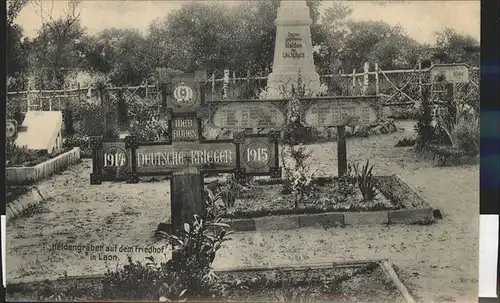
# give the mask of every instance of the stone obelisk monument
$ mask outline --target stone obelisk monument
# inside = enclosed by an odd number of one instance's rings
[[[275,22],[276,28],[276,35],[273,68],[272,73],[268,75],[267,90],[267,98],[279,98],[283,97],[283,91],[290,92],[292,85],[297,86],[300,74],[302,83],[305,87],[307,92],[313,95],[320,89],[320,78],[315,69],[313,55],[310,26],[312,22],[310,15],[310,11],[305,0],[299,1],[286,1],[282,0],[280,4]]]

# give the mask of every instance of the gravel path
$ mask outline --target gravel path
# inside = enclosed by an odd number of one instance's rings
[[[370,226],[322,230],[308,228],[291,231],[251,232],[235,234],[227,246],[223,248],[214,265],[218,268],[322,262],[361,259],[390,258],[399,269],[399,275],[415,297],[422,302],[461,302],[477,300],[479,186],[479,169],[477,165],[445,168],[435,168],[429,161],[416,158],[409,148],[393,148],[398,139],[412,134],[413,122],[398,122],[398,127],[405,129],[394,134],[347,139],[348,160],[364,162],[368,159],[375,165],[374,173],[379,174],[397,173],[415,188],[432,206],[441,210],[444,218],[432,226]],[[168,203],[168,182],[131,184],[118,184],[106,183],[100,186],[89,186],[90,161],[86,160],[80,164],[40,184],[41,189],[49,190],[52,197],[45,205],[49,212],[7,222],[7,279],[37,279],[68,274],[98,274],[117,263],[91,259],[86,254],[65,250],[51,251],[51,246],[58,241],[75,244],[143,246],[159,222],[167,219],[170,211]],[[335,142],[308,147],[313,150],[312,161],[319,170],[316,175],[331,175],[336,173],[336,159]],[[126,253],[116,253],[120,258],[120,264],[124,262]],[[149,254],[134,254],[134,259],[141,259]]]

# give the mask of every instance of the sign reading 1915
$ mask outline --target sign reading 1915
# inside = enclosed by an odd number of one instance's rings
[[[100,138],[96,137],[91,138],[91,143],[93,150],[93,171],[91,175],[91,184],[99,184],[103,181],[125,181],[129,183],[137,183],[140,176],[162,176],[171,174],[189,166],[198,168],[203,172],[235,173],[237,178],[243,178],[247,175],[269,175],[276,178],[280,177],[278,146],[279,132],[271,132],[266,135],[246,135],[242,132],[234,134],[233,139],[223,140],[207,140],[199,142],[138,142],[135,138],[130,136],[123,139],[118,139],[102,142]]]

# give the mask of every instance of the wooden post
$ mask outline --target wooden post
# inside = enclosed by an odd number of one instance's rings
[[[27,112],[30,111],[31,104],[30,100],[31,102],[30,97],[31,99],[31,94],[28,88],[27,93],[27,108],[26,110]]]
[[[345,126],[337,126],[337,149],[338,175],[339,177],[346,174],[347,170],[347,158],[346,145],[345,130]]]
[[[52,111],[52,99],[55,98],[56,92],[54,88],[53,93],[53,95],[51,99],[49,96],[49,111]]]
[[[365,62],[363,68],[364,66],[363,84],[363,88],[362,95],[366,95],[368,89],[369,81],[369,73],[368,75],[369,69],[369,62]]]
[[[378,63],[375,63],[375,83],[376,95],[379,95],[380,91],[379,84],[379,70]]]
[[[457,110],[454,100],[454,95],[453,97],[454,91],[454,84],[452,83],[446,83],[445,86],[446,95],[445,100],[448,111],[450,121],[449,121],[453,126],[456,122]]]
[[[418,66],[418,76],[419,94],[419,99],[421,102],[422,98],[422,66],[421,61],[419,59]]]
[[[229,77],[229,71],[230,70],[226,69],[224,71],[223,81],[222,92],[222,98],[223,100],[227,99],[228,95],[228,91]]]
[[[202,176],[196,168],[191,167],[182,171],[173,173],[171,180],[171,215],[172,233],[177,235],[179,230],[184,230],[184,223],[192,224],[195,214],[201,215],[205,209],[205,205],[203,200],[204,194],[203,189],[204,185]]]
[[[356,68],[353,68],[352,79],[352,91],[351,95],[353,95],[353,97],[356,93]]]
[[[78,94],[78,102],[80,106],[81,103],[81,90],[80,83],[77,84]]]
[[[213,97],[215,93],[215,73],[212,73],[212,99],[213,101]]]

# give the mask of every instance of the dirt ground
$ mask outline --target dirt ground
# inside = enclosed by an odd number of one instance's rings
[[[472,302],[477,300],[479,185],[479,165],[441,168],[434,167],[430,161],[419,159],[407,148],[395,148],[396,141],[412,133],[413,122],[397,122],[397,126],[405,130],[393,134],[347,139],[348,161],[364,162],[368,159],[375,165],[374,174],[398,174],[435,208],[440,208],[444,219],[431,226],[380,225],[330,229],[325,230],[309,228],[289,231],[250,232],[236,234],[221,251],[214,265],[217,268],[327,262],[332,261],[390,258],[398,268],[400,277],[415,297],[422,302]],[[14,220],[7,224],[7,281],[48,278],[61,275],[100,274],[107,268],[116,266],[116,262],[100,261],[98,256],[118,255],[120,265],[126,262],[126,252],[79,253],[67,250],[51,250],[54,243],[105,245],[120,250],[120,246],[145,247],[156,225],[169,217],[169,188],[167,180],[156,183],[89,185],[91,162],[85,159],[82,163],[39,184],[40,188],[52,197],[45,204],[48,212]],[[336,175],[336,143],[326,143],[311,146],[313,152],[311,160],[317,170],[316,176]],[[148,253],[135,253],[134,259],[144,260]],[[152,255],[160,258],[167,250]],[[90,260],[93,254],[98,260]]]

